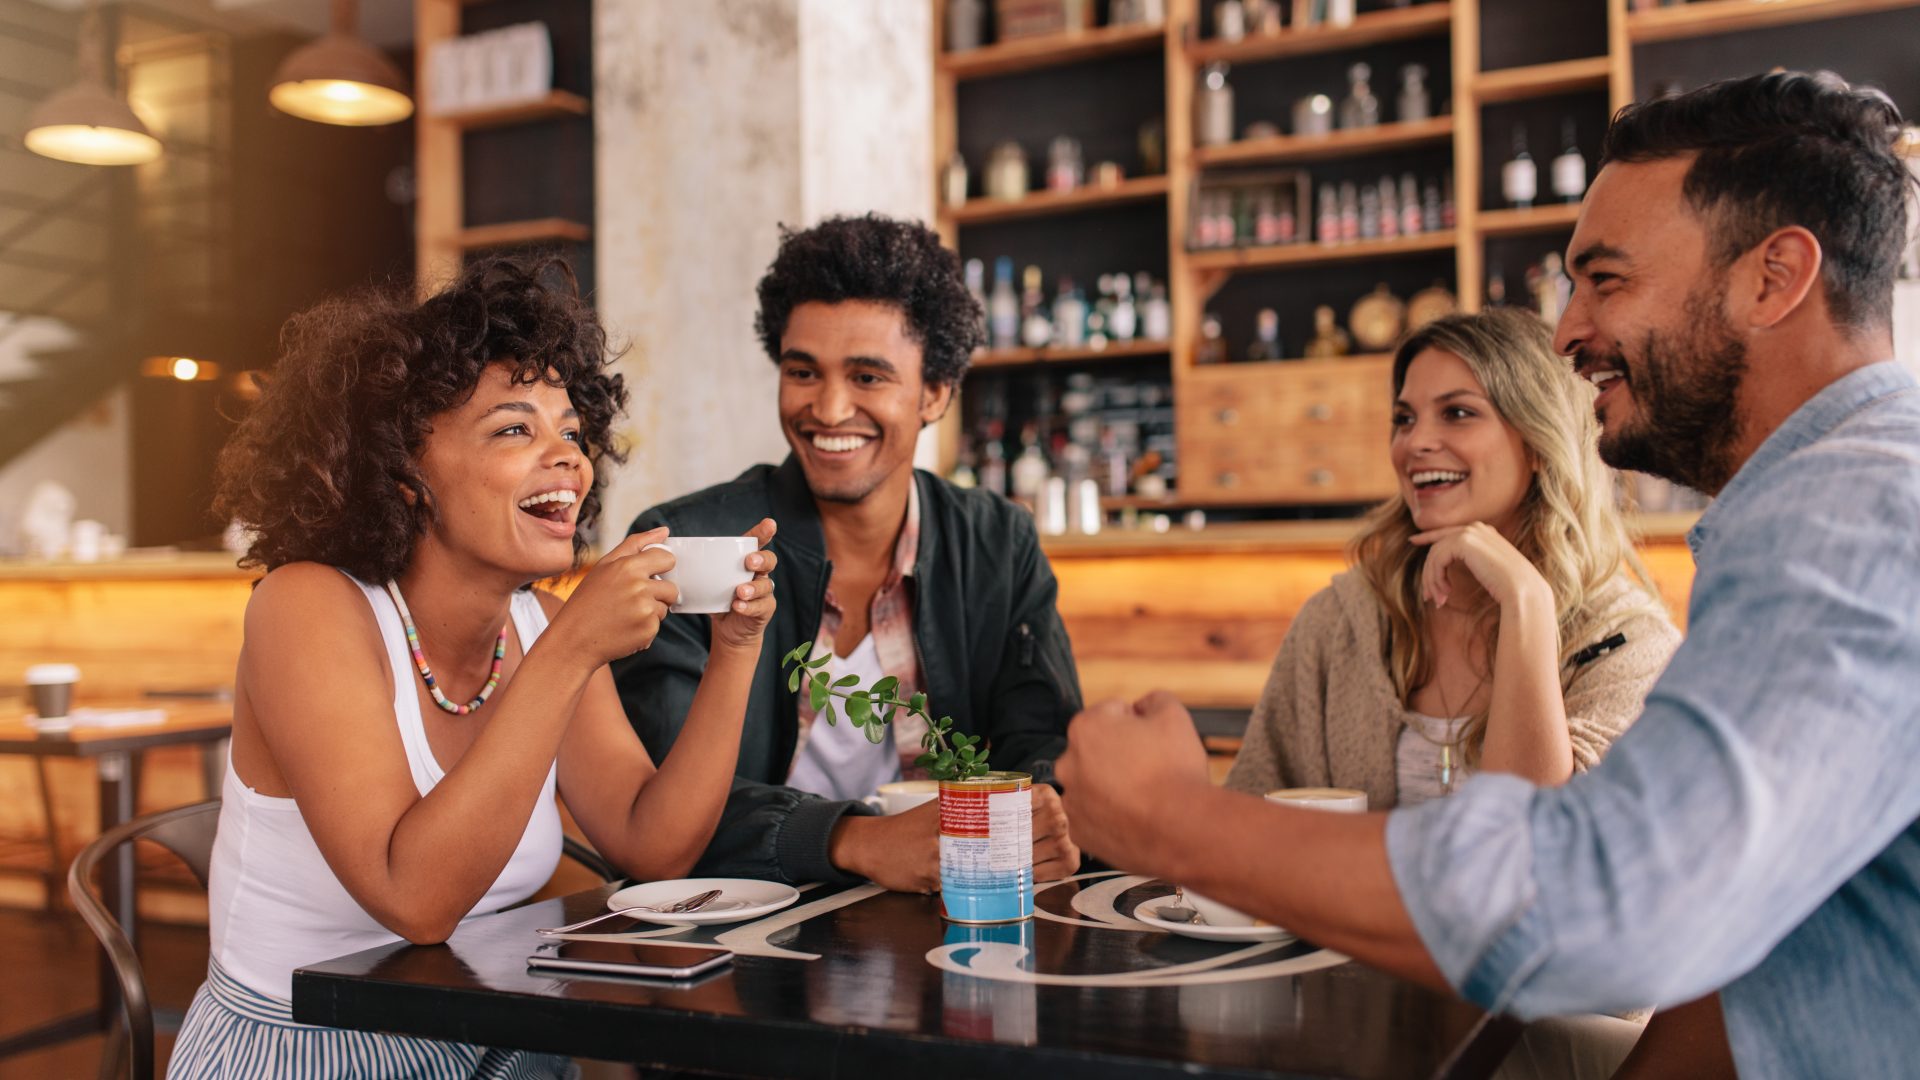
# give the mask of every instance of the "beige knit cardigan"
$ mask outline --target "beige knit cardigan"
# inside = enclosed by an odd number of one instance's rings
[[[1256,794],[1282,787],[1329,786],[1365,790],[1371,810],[1387,809],[1397,804],[1396,741],[1408,719],[1385,665],[1386,614],[1360,569],[1345,570],[1304,605],[1290,627],[1247,728],[1243,746],[1225,782],[1228,787]],[[1591,617],[1576,634],[1576,649],[1623,632],[1626,644],[1595,660],[1560,672],[1576,770],[1591,768],[1640,713],[1644,697],[1680,643],[1681,633],[1630,579],[1623,574],[1601,588]]]

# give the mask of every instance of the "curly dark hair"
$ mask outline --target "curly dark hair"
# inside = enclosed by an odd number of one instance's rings
[[[1683,196],[1708,222],[1716,269],[1725,267],[1780,227],[1800,224],[1815,235],[1824,255],[1821,275],[1833,322],[1846,327],[1886,326],[1891,320],[1893,283],[1905,239],[1906,203],[1915,181],[1892,149],[1905,123],[1891,99],[1877,89],[1851,85],[1833,72],[1779,72],[1715,82],[1683,94],[1627,106],[1616,115],[1606,135],[1601,162],[1637,163],[1697,154],[1683,181]]]
[[[489,364],[511,362],[515,383],[542,382],[565,389],[580,417],[583,451],[595,467],[594,482],[579,506],[578,521],[583,532],[600,513],[601,460],[624,461],[624,453],[612,443],[611,426],[628,401],[622,377],[610,371],[606,336],[593,310],[580,298],[571,269],[556,256],[526,261],[494,256],[472,264],[449,286],[421,303],[400,290],[379,290],[328,300],[290,319],[281,336],[282,356],[257,402],[218,457],[214,510],[255,534],[240,565],[272,569],[294,561],[311,561],[337,566],[368,582],[386,582],[405,569],[416,542],[435,520],[435,501],[419,466],[432,418],[469,400]],[[588,540],[577,531],[573,542],[577,561]],[[402,490],[419,493],[410,503]]]
[[[966,372],[973,350],[984,343],[983,311],[964,284],[956,254],[943,246],[938,235],[921,224],[870,213],[860,217],[834,217],[799,232],[782,225],[779,252],[758,285],[757,332],[769,357],[777,362],[792,309],[806,302],[834,303],[855,300],[892,304],[905,316],[909,336],[923,348],[923,379],[932,386],[957,385]]]

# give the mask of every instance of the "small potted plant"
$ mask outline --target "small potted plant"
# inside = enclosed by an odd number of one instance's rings
[[[940,783],[940,853],[942,898],[947,917],[954,922],[998,923],[1033,917],[1031,778],[1029,774],[992,771],[980,736],[954,731],[952,717],[931,718],[926,694],[918,691],[903,701],[898,678],[888,675],[861,689],[858,676],[848,675],[835,680],[824,670],[832,657],[809,640],[783,657],[790,692],[807,694],[811,709],[829,724],[836,724],[839,710],[876,745],[885,739],[887,726],[901,709],[927,723],[916,765]]]

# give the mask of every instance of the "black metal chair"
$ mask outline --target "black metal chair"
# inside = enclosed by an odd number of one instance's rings
[[[137,818],[107,832],[88,844],[78,855],[68,871],[68,890],[72,903],[106,951],[118,980],[126,1018],[127,1059],[132,1080],[151,1080],[155,1074],[154,1050],[155,1018],[137,951],[108,908],[95,896],[91,885],[98,865],[123,844],[144,840],[159,844],[181,858],[202,886],[206,887],[221,800],[215,799]],[[623,877],[598,852],[569,836],[563,837],[563,853],[609,882]],[[118,1030],[109,1034],[101,1075],[109,1075],[105,1066],[117,1053]]]

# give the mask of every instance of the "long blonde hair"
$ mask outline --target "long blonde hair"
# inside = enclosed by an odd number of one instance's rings
[[[1519,434],[1536,467],[1520,506],[1515,545],[1547,582],[1554,596],[1563,665],[1572,652],[1590,643],[1577,637],[1594,620],[1597,595],[1626,565],[1645,593],[1647,608],[1655,608],[1657,594],[1636,553],[1615,501],[1613,472],[1599,459],[1591,391],[1553,351],[1550,332],[1536,315],[1514,308],[1494,308],[1478,314],[1446,316],[1419,328],[1399,346],[1392,367],[1392,391],[1397,400],[1412,360],[1430,348],[1459,356],[1480,383],[1500,417]],[[1386,610],[1388,624],[1383,659],[1404,707],[1434,675],[1433,647],[1421,631],[1420,577],[1428,549],[1409,542],[1419,529],[1399,492],[1369,513],[1351,554]],[[1490,600],[1478,614],[1475,630],[1484,635],[1485,655],[1491,659],[1498,630],[1498,608]],[[1461,731],[1467,759],[1476,763],[1484,739],[1486,715],[1482,710]]]

